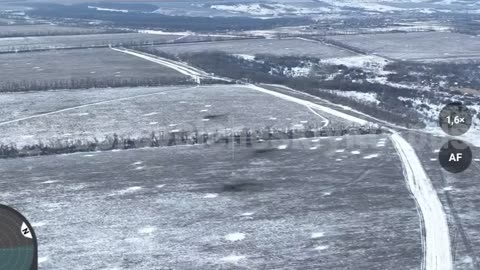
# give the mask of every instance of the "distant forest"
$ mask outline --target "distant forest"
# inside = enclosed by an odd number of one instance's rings
[[[86,4],[72,5],[50,4],[34,4],[32,10],[28,11],[28,15],[32,17],[43,18],[72,19],[95,21],[103,21],[111,24],[116,27],[139,28],[160,28],[165,30],[178,31],[207,31],[212,32],[216,31],[241,30],[268,29],[283,26],[297,26],[313,22],[309,19],[295,18],[284,18],[262,19],[243,17],[200,17],[178,16],[170,16],[161,14],[140,12],[120,12],[100,11],[90,8]]]

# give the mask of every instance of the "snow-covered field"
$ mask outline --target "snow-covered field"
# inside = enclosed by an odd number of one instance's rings
[[[70,48],[96,46],[103,46],[121,44],[129,44],[133,42],[140,44],[163,43],[173,42],[174,40],[178,38],[178,35],[160,35],[136,33],[119,33],[117,34],[97,34],[81,35],[59,36],[18,37],[6,38],[0,39],[0,52],[9,52],[17,50],[36,49]]]
[[[143,80],[149,78],[177,79],[187,78],[180,73],[172,69],[146,61],[142,59],[105,48],[99,48],[95,49],[61,50],[56,51],[34,52],[14,54],[0,54],[0,88],[13,83],[34,82],[38,85],[55,85],[55,82],[69,82],[72,80],[82,81],[89,80],[96,80],[110,82],[114,81],[118,82],[128,80]]]
[[[273,142],[270,151],[257,151],[257,146],[250,148],[236,147],[233,160],[231,149],[223,146],[197,146],[67,155],[9,160],[0,160],[0,203],[11,205],[25,214],[34,225],[39,242],[40,269],[47,269],[287,269],[395,269],[399,264],[408,269],[418,269],[422,259],[421,232],[415,204],[405,185],[398,158],[386,137],[376,136]]]
[[[356,35],[332,36],[328,38],[359,49],[369,54],[377,55],[398,60],[428,61],[452,61],[476,59],[480,58],[480,37],[466,35],[457,33],[439,32],[418,32],[414,33],[400,33],[378,34]]]
[[[233,54],[241,54],[245,55],[260,54],[270,54],[284,56],[305,56],[322,58],[346,57],[356,55],[351,52],[315,41],[296,39],[255,39],[251,40],[245,40],[227,41],[190,44],[160,45],[154,47],[160,50],[169,53],[175,54],[214,51],[221,51]]]
[[[60,91],[33,93],[2,94],[1,113],[2,143],[32,144],[40,140],[46,142],[57,139],[103,138],[114,133],[132,136],[148,136],[153,131],[191,130],[209,131],[222,130],[226,128],[264,128],[268,126],[278,128],[302,128],[306,125],[323,126],[323,120],[303,106],[288,102],[281,99],[260,93],[242,86],[218,85],[217,86],[149,88]],[[208,115],[219,116],[204,122]],[[35,100],[35,104],[31,106],[29,100]]]

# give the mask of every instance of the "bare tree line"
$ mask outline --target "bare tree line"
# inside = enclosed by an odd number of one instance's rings
[[[66,44],[48,45],[22,45],[4,46],[0,49],[0,53],[18,53],[29,52],[44,51],[72,49],[81,49],[98,48],[119,47],[130,46],[153,45],[170,43],[172,42],[164,41],[141,40],[137,41],[133,40],[123,41],[105,40],[103,41],[96,41],[91,44],[80,44],[70,45]]]
[[[7,82],[0,83],[0,92],[12,92],[35,91],[55,90],[62,89],[83,89],[96,88],[119,87],[159,86],[170,85],[182,85],[195,84],[190,78],[175,76],[170,77],[155,77],[133,78],[123,78],[119,79],[111,78],[77,78],[52,80],[38,81],[29,81],[27,80]],[[209,83],[207,80],[203,83]]]
[[[126,30],[110,28],[109,29],[105,28],[106,29],[90,29],[78,30],[74,29],[68,30],[53,30],[43,31],[37,30],[39,31],[27,31],[29,30],[14,32],[8,32],[0,33],[0,38],[26,37],[30,37],[53,36],[63,36],[82,35],[105,34],[129,33],[132,32]],[[15,29],[15,25],[10,25],[6,24],[6,26],[9,26]]]
[[[255,39],[259,39],[252,37],[221,37],[205,35],[206,36],[188,36],[180,40],[153,40],[149,39],[133,40],[126,40],[122,41],[116,40],[106,40],[94,41],[90,44],[83,43],[71,45],[65,44],[55,44],[46,46],[44,45],[22,45],[0,46],[0,54],[34,52],[41,51],[64,50],[87,49],[117,47],[128,47],[151,46],[168,44],[187,43],[197,43],[217,41],[232,40]]]
[[[83,152],[105,151],[114,150],[172,146],[177,145],[224,144],[228,145],[232,143],[249,147],[265,141],[320,137],[352,135],[357,135],[380,134],[386,132],[377,126],[349,126],[347,127],[333,127],[313,129],[275,129],[267,128],[254,130],[248,129],[244,129],[241,131],[219,131],[211,133],[195,131],[189,131],[167,132],[161,131],[157,133],[153,132],[149,137],[144,137],[134,138],[116,135],[106,136],[102,141],[96,138],[79,140],[53,140],[47,143],[40,143],[32,145],[27,145],[20,148],[13,144],[6,145],[0,143],[0,158],[13,158],[50,155]]]

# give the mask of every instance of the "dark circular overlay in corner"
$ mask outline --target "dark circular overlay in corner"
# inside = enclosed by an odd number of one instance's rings
[[[31,225],[23,215],[14,209],[8,206],[0,205],[0,270],[38,270],[38,256],[37,241],[36,236]]]
[[[470,128],[472,124],[472,114],[468,107],[464,105],[460,102],[453,102],[448,104],[440,111],[439,118],[439,124],[443,131],[447,134],[451,136],[459,136],[467,133]]]
[[[439,161],[442,167],[447,171],[453,173],[460,173],[466,170],[471,164],[473,155],[471,149],[467,144],[462,141],[458,140],[450,140],[442,146],[439,152]]]

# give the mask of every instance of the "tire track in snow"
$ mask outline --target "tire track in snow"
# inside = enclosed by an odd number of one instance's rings
[[[330,122],[329,119],[325,118],[325,117],[318,113],[313,109],[311,107],[307,107],[311,112],[323,119],[324,125],[321,127],[323,128],[329,125]]]
[[[390,137],[396,150],[400,157],[404,173],[409,188],[415,199],[422,214],[425,230],[425,234],[422,240],[424,248],[424,259],[422,269],[429,270],[453,270],[453,264],[449,229],[446,215],[437,193],[433,186],[412,146],[399,134],[391,129],[393,133]]]
[[[395,130],[388,128],[392,134],[390,137],[402,163],[403,171],[407,185],[415,200],[422,216],[425,233],[422,237],[422,246],[424,253],[423,262],[421,268],[425,270],[453,270],[453,265],[449,229],[446,215],[440,200],[415,151],[411,145]],[[328,107],[270,90],[251,84],[246,84],[245,87],[289,101],[306,106],[307,108],[321,111],[361,125],[372,123],[354,116],[338,111]],[[172,65],[177,66],[174,61],[169,61],[168,66]],[[180,64],[182,69],[189,68],[185,64]],[[195,74],[197,69],[192,68],[192,74]],[[160,64],[162,62],[152,61]],[[222,78],[226,80],[230,79]]]
[[[145,94],[136,95],[127,97],[106,100],[95,102],[74,106],[53,111],[34,115],[15,119],[2,122],[0,122],[0,126],[3,126],[9,124],[31,119],[38,118],[46,116],[64,112],[74,110],[91,106],[94,106],[108,103],[126,100],[149,96],[158,95],[164,93],[177,91],[182,90],[187,90],[197,88],[198,86],[184,88],[169,90],[165,90],[157,92]]]
[[[207,79],[221,80],[223,81],[232,82],[233,80],[225,78],[217,77],[209,74],[201,70],[194,68],[182,63],[168,59],[133,50],[122,48],[121,49],[117,48],[111,48],[112,50],[123,53],[138,57],[148,61],[156,63],[172,69],[184,75],[189,76],[195,81],[199,83],[202,78]]]

